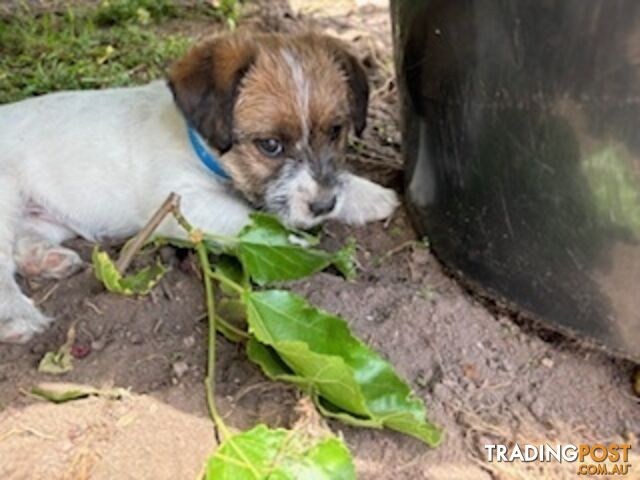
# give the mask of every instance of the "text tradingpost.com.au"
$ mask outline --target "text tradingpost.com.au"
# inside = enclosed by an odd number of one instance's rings
[[[548,463],[552,462],[565,463],[577,463],[576,475],[626,476],[631,472],[632,466],[629,462],[629,454],[632,448],[631,444],[612,443],[608,444],[558,444],[554,445],[546,444],[535,445],[529,444],[520,445],[516,443],[510,449],[507,445],[495,444],[484,444],[488,463],[517,462],[530,463],[537,462]]]

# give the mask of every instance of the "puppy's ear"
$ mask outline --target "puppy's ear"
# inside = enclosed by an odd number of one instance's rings
[[[177,105],[189,123],[214,147],[223,153],[231,148],[233,140],[233,111],[240,82],[253,63],[256,51],[254,42],[248,36],[238,35],[224,35],[209,40],[194,47],[180,60],[171,69],[168,83]]]
[[[341,41],[331,37],[325,37],[325,46],[327,46],[346,76],[350,92],[351,110],[351,114],[354,125],[355,133],[360,137],[366,126],[369,97],[369,87],[367,75],[365,70],[359,59],[354,56],[349,50],[348,46]]]

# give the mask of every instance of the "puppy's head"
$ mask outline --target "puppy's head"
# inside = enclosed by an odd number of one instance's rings
[[[350,130],[360,135],[365,127],[369,90],[366,74],[359,62],[340,41],[323,35],[309,34],[292,36],[276,35],[251,35],[241,33],[216,37],[194,47],[171,71],[169,82],[177,104],[185,117],[220,155],[220,161],[231,177],[234,187],[256,206],[279,215],[283,221],[293,226],[308,228],[328,218],[339,209],[343,195],[338,166],[345,151]]]

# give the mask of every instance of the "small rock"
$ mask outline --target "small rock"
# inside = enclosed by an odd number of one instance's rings
[[[139,345],[143,343],[144,341],[144,337],[140,334],[136,332],[132,332],[129,337],[129,341],[134,345]]]
[[[177,361],[172,365],[172,369],[177,378],[181,378],[186,374],[189,369],[189,365],[184,361]]]
[[[185,347],[186,348],[192,348],[195,344],[195,337],[193,336],[188,336],[183,339],[183,344]]]
[[[91,342],[91,350],[95,351],[99,351],[103,350],[106,345],[106,339],[107,338],[103,337],[98,339]]]
[[[541,360],[541,364],[545,367],[550,369],[553,368],[554,364],[553,360],[547,357],[546,357]]]

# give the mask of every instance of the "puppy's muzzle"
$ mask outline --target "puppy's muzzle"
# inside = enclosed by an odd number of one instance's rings
[[[323,197],[316,199],[309,204],[309,209],[312,214],[316,217],[327,215],[333,211],[335,207],[337,202],[337,198],[335,194],[330,194]]]

